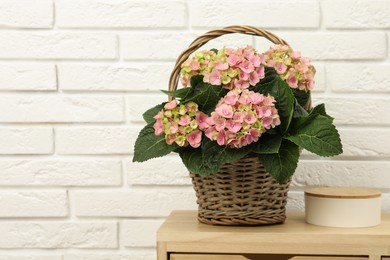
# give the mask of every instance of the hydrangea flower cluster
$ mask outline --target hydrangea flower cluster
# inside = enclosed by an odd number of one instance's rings
[[[172,101],[164,105],[164,109],[158,112],[154,118],[156,121],[154,125],[155,135],[165,134],[165,139],[168,145],[175,143],[181,147],[184,147],[189,145],[195,148],[200,147],[202,136],[202,131],[208,126],[206,122],[207,115],[199,111],[198,110],[198,105],[193,102],[178,105],[177,100],[172,100]]]
[[[286,81],[289,86],[296,89],[308,91],[312,90],[314,85],[314,78],[316,71],[313,66],[307,58],[301,56],[300,52],[293,51],[289,46],[285,45],[276,45],[265,52],[265,62],[267,66],[272,67],[280,74],[281,78]]]
[[[227,93],[227,95],[221,99],[217,105],[215,110],[207,120],[208,126],[204,134],[211,140],[216,140],[219,145],[226,145],[232,148],[239,148],[258,141],[259,137],[268,129],[272,128],[280,124],[280,118],[274,105],[275,99],[271,96],[267,96],[245,89],[235,88]]]
[[[263,54],[258,54],[254,48],[248,45],[246,48],[233,49],[229,48],[223,48],[216,53],[212,51],[200,51],[196,53],[194,57],[189,59],[183,63],[181,71],[182,76],[181,81],[184,86],[189,85],[192,76],[200,74],[204,76],[203,81],[215,85],[221,85],[228,89],[232,89],[236,87],[243,89],[256,85],[264,76],[264,69],[265,59]]]

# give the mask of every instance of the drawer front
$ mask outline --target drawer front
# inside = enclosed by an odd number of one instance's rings
[[[334,256],[330,256],[328,257],[324,256],[318,257],[320,256],[297,256],[289,259],[292,260],[359,260],[368,259],[368,257],[352,257]]]
[[[241,255],[219,255],[221,254],[216,255],[196,254],[171,254],[170,256],[170,260],[251,260]]]
[[[214,255],[206,254],[170,254],[170,260],[251,260],[255,260],[259,259],[264,260],[271,260],[275,259],[276,260],[282,259],[297,260],[361,260],[368,259],[368,257],[354,257],[332,256],[296,256],[291,258],[281,255],[253,255],[253,257],[250,255],[243,256],[241,255],[212,254]],[[389,258],[381,258],[384,259],[390,260],[390,256]]]

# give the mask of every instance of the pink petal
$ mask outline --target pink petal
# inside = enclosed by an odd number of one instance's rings
[[[177,101],[175,100],[174,100],[170,101],[171,102],[165,104],[164,107],[166,110],[171,110],[177,107]]]

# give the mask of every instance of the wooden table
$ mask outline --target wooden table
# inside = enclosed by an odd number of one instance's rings
[[[379,260],[390,259],[390,213],[382,214],[382,225],[369,228],[331,228],[311,225],[304,222],[304,213],[296,212],[287,212],[287,220],[284,224],[276,225],[251,227],[235,226],[231,227],[206,225],[198,222],[196,218],[197,211],[173,211],[157,232],[157,248],[158,260],[242,260],[246,259],[257,260],[281,260],[292,259],[296,260],[335,259],[345,260],[360,259]]]

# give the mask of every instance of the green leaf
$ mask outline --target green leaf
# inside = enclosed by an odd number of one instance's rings
[[[182,99],[187,97],[187,96],[194,90],[188,87],[186,88],[184,88],[173,91],[161,90],[163,93],[173,97],[180,98]]]
[[[272,75],[279,76],[276,70],[272,67],[265,67],[265,78],[267,78],[267,77]]]
[[[333,122],[334,118],[329,115],[326,113],[325,104],[321,103],[323,104],[320,104],[313,108],[310,112],[310,114],[311,116],[320,115],[326,116],[328,118]]]
[[[287,83],[283,81],[280,76],[271,82],[261,87],[260,91],[264,96],[269,94],[275,97],[276,101],[275,106],[278,110],[278,113],[280,117],[281,121],[280,130],[283,135],[288,129],[293,115],[294,105],[295,99],[290,87],[289,87]]]
[[[231,148],[225,145],[221,146],[215,141],[212,141],[206,138],[202,141],[202,151],[203,157],[206,163],[210,167],[217,167],[217,169],[224,164],[233,162],[242,158],[247,155],[250,151],[250,147],[246,146],[239,149]]]
[[[283,140],[280,148],[279,153],[267,154],[263,154],[259,155],[260,158],[267,172],[276,179],[277,182],[282,183],[286,182],[294,173],[296,169],[298,163],[299,155],[299,147],[295,144],[286,140]]]
[[[307,116],[309,113],[299,104],[297,100],[296,99],[294,109],[293,118],[297,118]]]
[[[155,121],[155,119],[153,118],[157,113],[163,109],[166,102],[163,103],[158,105],[157,105],[152,108],[149,109],[143,113],[143,119],[147,122],[145,123],[149,124]]]
[[[310,91],[306,91],[297,89],[292,89],[294,96],[298,102],[302,107],[305,107],[309,100],[310,96]]]
[[[218,167],[215,166],[217,165],[212,165],[212,167],[209,166],[204,159],[201,148],[186,148],[180,150],[179,153],[183,163],[190,172],[193,173],[198,174],[202,176],[209,176],[210,174],[214,174],[218,172]]]
[[[267,67],[265,69],[265,77],[258,82],[254,87],[250,87],[249,90],[261,93],[261,89],[271,86],[274,84],[276,84],[276,80],[277,80],[280,78],[276,71],[273,68]]]
[[[168,154],[177,148],[177,144],[173,143],[172,145],[168,145],[165,140],[164,134],[156,136],[154,133],[153,123],[150,123],[143,128],[140,132],[136,141],[134,149],[134,153],[133,162],[143,162],[150,159],[163,156]]]
[[[186,103],[192,101],[198,104],[200,110],[205,113],[209,114],[214,110],[216,105],[220,99],[221,97],[225,96],[228,91],[228,90],[221,87],[222,86],[217,86],[206,83],[201,83],[203,84],[199,84],[195,87],[194,94],[192,97],[186,97],[188,98],[182,100],[183,103]]]
[[[205,83],[203,81],[204,76],[202,75],[195,75],[191,77],[190,82],[190,86],[194,88],[200,84],[201,84]]]
[[[253,144],[252,149],[253,152],[261,154],[267,154],[278,153],[280,146],[281,146],[282,138],[280,135],[275,135],[263,134],[257,142]]]
[[[304,118],[300,118],[301,120],[299,127],[294,129],[292,134],[285,138],[291,141],[309,151],[321,156],[332,156],[337,155],[342,153],[342,146],[339,134],[337,130],[333,124],[332,125],[332,120],[325,116],[318,114],[314,116],[308,116]]]
[[[212,51],[216,54],[218,54],[218,50],[214,48],[212,48],[211,51]]]

